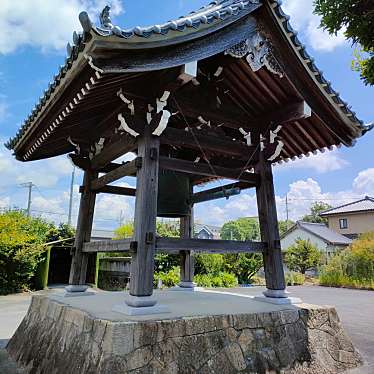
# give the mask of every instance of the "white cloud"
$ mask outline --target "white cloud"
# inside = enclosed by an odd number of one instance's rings
[[[374,168],[369,168],[360,172],[359,172],[358,176],[354,179],[353,184],[353,186],[354,190],[358,192],[358,193],[367,194],[371,196],[374,196]]]
[[[322,201],[334,206],[342,205],[361,198],[365,195],[374,196],[374,168],[369,168],[358,173],[357,177],[353,181],[351,188],[332,192],[323,190],[317,181],[312,178],[296,181],[290,184],[287,193],[289,218],[296,221],[309,212],[312,204],[317,201]],[[257,216],[257,208],[256,197],[253,191],[248,191],[232,197],[222,205],[217,206],[215,202],[206,203],[197,205],[195,211],[196,218],[200,221],[208,224],[221,225],[226,221],[236,219],[240,217],[246,217]],[[278,218],[283,220],[286,219],[286,195],[281,196],[276,196]]]
[[[0,54],[6,54],[15,51],[20,47],[27,45],[47,50],[47,49],[58,50],[65,48],[68,41],[71,41],[73,30],[80,31],[81,27],[78,18],[79,13],[84,10],[87,11],[92,19],[97,19],[99,12],[103,9],[105,5],[110,4],[112,8],[112,15],[117,15],[122,11],[121,0],[111,0],[107,1],[103,0],[35,0],[31,1],[19,0],[2,0],[0,10]]]
[[[320,17],[312,13],[314,9],[313,0],[285,0],[282,6],[285,12],[291,16],[291,24],[306,37],[307,42],[316,50],[329,52],[340,46],[345,45],[347,42],[344,37],[343,32],[339,32],[336,36],[328,35],[330,34],[319,27],[320,23]]]
[[[292,162],[282,164],[277,166],[276,170],[280,170],[294,168],[311,169],[319,173],[324,173],[339,170],[349,165],[349,162],[342,158],[338,150],[334,150],[329,152],[319,153],[315,155],[311,155],[310,157],[304,157],[300,159],[297,159]]]

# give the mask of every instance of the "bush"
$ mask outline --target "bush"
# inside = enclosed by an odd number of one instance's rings
[[[194,277],[194,281],[198,286],[205,287],[220,287],[229,288],[237,286],[238,282],[237,279],[234,274],[229,273],[225,272],[223,272],[215,275],[211,274],[199,274]]]
[[[195,274],[219,274],[224,268],[224,259],[223,255],[219,254],[198,254],[200,255],[195,255]]]
[[[321,285],[343,287],[374,289],[374,232],[370,232],[362,235],[352,243],[350,247],[333,257],[328,264],[322,267],[319,279]]]
[[[34,275],[39,263],[43,258],[43,253],[47,251],[47,247],[43,246],[47,239],[50,232],[54,226],[45,222],[41,219],[28,217],[22,213],[17,211],[10,211],[0,215],[0,294],[6,294],[30,288],[31,279]]]
[[[305,275],[297,272],[292,272],[292,271],[290,272],[286,272],[285,274],[285,278],[287,286],[301,285],[304,284],[305,280]]]
[[[178,284],[180,280],[180,268],[178,267],[173,267],[172,269],[167,272],[155,272],[154,275],[154,279],[153,284],[154,282],[154,287],[157,288],[159,280],[161,280],[164,287],[172,287]]]

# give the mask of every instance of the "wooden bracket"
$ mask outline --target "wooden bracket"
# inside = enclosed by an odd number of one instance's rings
[[[136,241],[132,241],[131,240],[130,245],[129,251],[131,255],[136,254],[137,252],[138,242]]]
[[[135,160],[135,166],[138,170],[139,169],[142,167],[142,157],[137,157]]]
[[[154,242],[154,236],[153,232],[147,232],[145,238],[146,245],[147,244],[153,244]]]

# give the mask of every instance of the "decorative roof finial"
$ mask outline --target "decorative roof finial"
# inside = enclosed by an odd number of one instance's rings
[[[110,6],[106,5],[100,14],[99,19],[100,19],[100,23],[103,28],[108,28],[112,29],[113,27],[112,22],[110,16]]]

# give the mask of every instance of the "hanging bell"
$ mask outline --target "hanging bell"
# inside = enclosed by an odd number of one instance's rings
[[[174,218],[182,217],[188,215],[189,211],[190,187],[190,181],[188,177],[168,170],[160,170],[159,175],[158,187],[157,212],[157,217]]]

